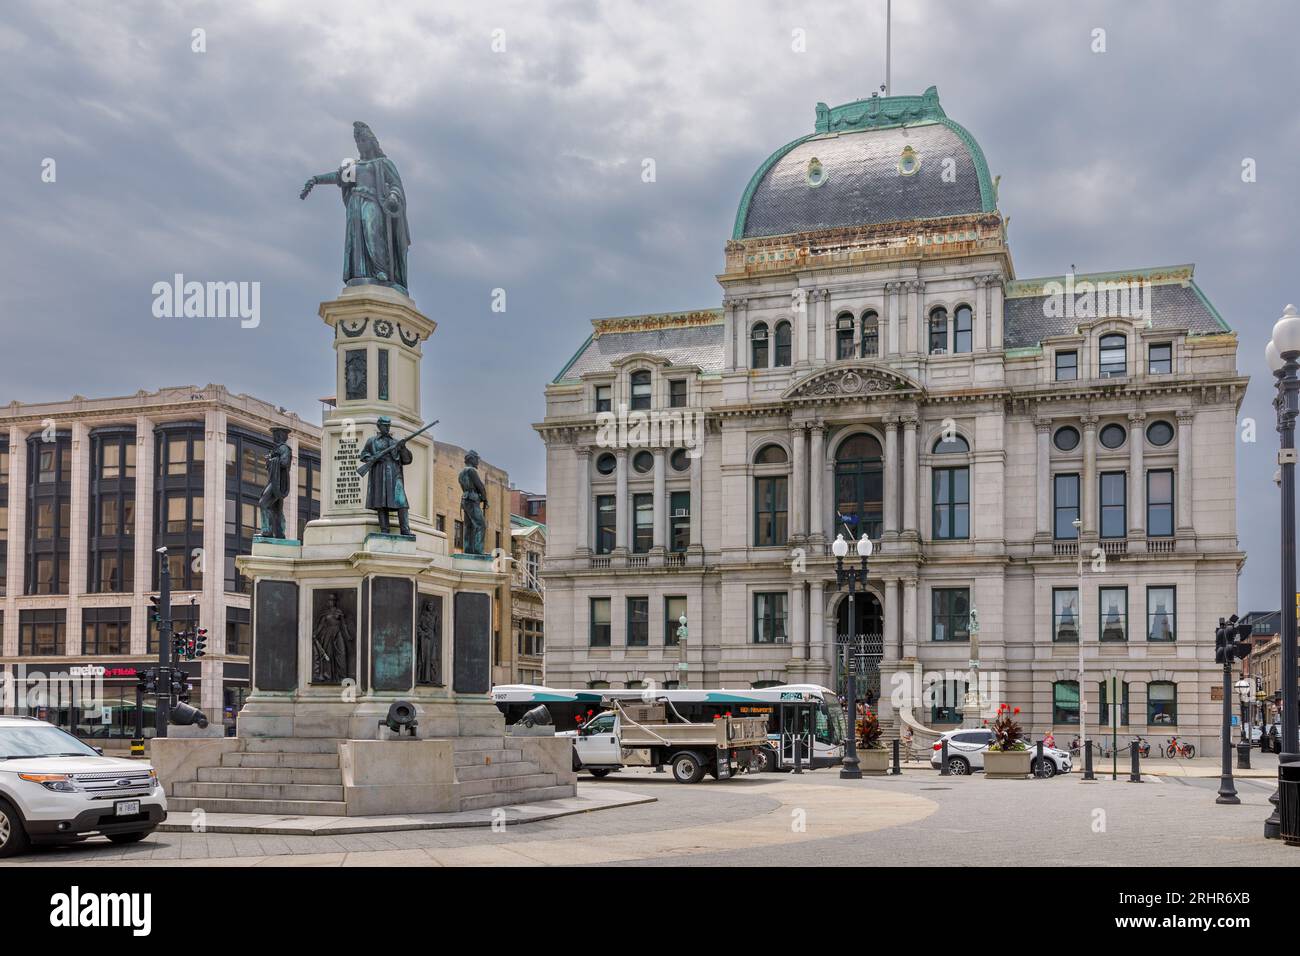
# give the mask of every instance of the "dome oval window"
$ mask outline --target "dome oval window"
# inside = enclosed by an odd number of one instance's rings
[[[920,156],[912,146],[908,145],[903,149],[898,162],[898,171],[901,176],[911,176],[919,169],[920,161]]]

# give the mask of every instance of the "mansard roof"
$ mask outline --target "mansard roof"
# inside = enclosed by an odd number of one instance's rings
[[[657,355],[673,366],[697,366],[702,372],[717,372],[723,369],[723,320],[720,308],[684,312],[597,319],[592,321],[594,332],[553,381],[576,381],[586,374],[612,371],[616,363],[627,357],[641,353]]]
[[[1007,349],[1033,347],[1053,336],[1075,334],[1080,324],[1089,324],[1107,317],[1096,308],[1082,308],[1089,301],[1100,303],[1110,299],[1110,289],[1128,290],[1129,295],[1129,315],[1138,316],[1134,304],[1140,300],[1142,311],[1149,310],[1149,327],[1155,329],[1185,329],[1192,335],[1215,334],[1232,331],[1193,280],[1194,265],[1185,265],[1018,280],[1007,283],[1004,310],[1004,344]]]

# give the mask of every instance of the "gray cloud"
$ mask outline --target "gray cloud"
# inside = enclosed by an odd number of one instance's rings
[[[0,73],[8,101],[0,117],[0,156],[9,186],[0,235],[3,401],[127,393],[168,384],[222,382],[317,417],[316,399],[333,391],[329,345],[315,307],[338,289],[342,212],[327,190],[298,202],[300,183],[351,153],[350,121],[366,119],[399,165],[412,200],[412,296],[440,325],[425,365],[425,405],[446,440],[469,440],[526,488],[543,486],[544,456],[529,423],[542,417],[542,387],[586,336],[590,317],[717,305],[716,274],[740,194],[753,170],[774,148],[812,129],[813,106],[870,94],[883,75],[882,1],[749,2],[319,3],[282,3],[11,3],[0,29]],[[1259,442],[1197,452],[1238,456],[1241,542],[1251,553],[1241,588],[1243,608],[1278,605],[1271,391],[1261,350],[1284,303],[1300,297],[1293,275],[1300,196],[1294,161],[1300,142],[1292,45],[1300,20],[1289,4],[958,2],[895,2],[894,92],[916,92],[936,83],[948,113],[974,132],[1001,181],[1020,276],[1196,261],[1198,281],[1240,335],[1239,366],[1255,380],[1241,414],[1257,419]],[[178,272],[199,280],[261,280],[263,324],[255,331],[217,320],[157,320],[150,315],[151,285]],[[58,160],[57,184],[39,182],[42,158]],[[492,288],[507,289],[508,313],[490,312]],[[1242,158],[1258,161],[1259,182],[1240,182]],[[1090,52],[1092,29],[1106,29],[1108,53]],[[190,52],[193,28],[207,30],[207,53]],[[641,182],[641,161],[656,160],[657,183]],[[806,30],[807,53],[792,52],[792,30]],[[506,53],[491,52],[492,30],[505,30]]]

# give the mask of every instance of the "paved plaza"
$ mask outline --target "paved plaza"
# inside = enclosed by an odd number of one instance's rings
[[[651,802],[505,827],[314,836],[158,832],[132,847],[117,847],[97,838],[69,848],[41,848],[4,866],[117,865],[343,866],[566,865],[1081,865],[1105,866],[1282,865],[1300,862],[1300,851],[1261,837],[1273,780],[1255,777],[1238,780],[1241,806],[1216,806],[1217,774],[1202,775],[1210,760],[1194,762],[1153,761],[1153,770],[1180,773],[1146,776],[1140,785],[1104,776],[1089,784],[1075,774],[1050,780],[992,781],[981,776],[943,778],[931,770],[909,769],[902,776],[842,782],[835,771],[745,776],[722,783],[709,780],[693,786],[674,784],[670,775],[638,770],[621,772],[599,781],[580,776],[579,796],[598,793],[653,797]]]

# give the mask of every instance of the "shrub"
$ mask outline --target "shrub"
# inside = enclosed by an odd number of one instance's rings
[[[856,729],[858,742],[858,746],[863,749],[881,749],[883,745],[879,742],[882,732],[880,727],[877,714],[871,709],[867,708],[862,717],[858,719]]]
[[[994,735],[994,741],[988,750],[1001,752],[1014,751],[1022,751],[1027,749],[1022,728],[1017,719],[1020,712],[1018,707],[1013,708],[1004,703],[999,706],[996,716],[988,728]]]

